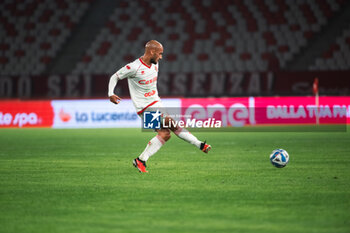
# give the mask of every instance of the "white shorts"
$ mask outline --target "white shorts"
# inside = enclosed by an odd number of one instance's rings
[[[160,100],[150,106],[145,108],[141,111],[138,112],[138,114],[141,118],[142,120],[143,118],[144,112],[147,111],[149,112],[150,111],[154,112],[159,111],[161,114],[161,120],[167,116],[168,116],[168,115],[165,108],[164,107],[161,101]]]

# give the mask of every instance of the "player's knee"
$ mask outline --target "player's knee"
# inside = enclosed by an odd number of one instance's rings
[[[170,132],[169,132],[165,134],[163,139],[165,140],[163,141],[168,141],[171,137],[171,136]]]
[[[171,137],[170,131],[169,134],[167,135],[167,139],[168,141]]]
[[[165,141],[168,141],[169,140],[171,136],[170,131],[168,132],[161,132],[160,134],[161,138]]]

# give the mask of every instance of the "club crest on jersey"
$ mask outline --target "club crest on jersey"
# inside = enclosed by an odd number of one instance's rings
[[[145,73],[145,71],[141,71],[141,75],[144,75]]]

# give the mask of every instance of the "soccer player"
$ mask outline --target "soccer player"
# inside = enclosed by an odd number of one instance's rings
[[[142,118],[143,112],[156,108],[163,108],[157,89],[158,65],[158,61],[162,59],[163,49],[162,44],[155,40],[152,40],[146,43],[144,55],[132,62],[126,65],[113,74],[109,80],[108,93],[109,98],[112,103],[117,104],[121,101],[120,97],[114,94],[114,89],[118,81],[127,78],[128,82],[129,90],[132,101],[136,109],[138,115]],[[208,153],[211,148],[211,146],[199,140],[186,129],[171,124],[172,127],[156,129],[157,135],[150,140],[142,153],[138,157],[133,160],[133,165],[141,172],[148,172],[146,169],[146,161],[162,147],[170,138],[170,131],[185,141],[194,145],[205,153]],[[169,127],[169,121],[173,121],[173,119],[165,114],[164,113],[165,121]]]

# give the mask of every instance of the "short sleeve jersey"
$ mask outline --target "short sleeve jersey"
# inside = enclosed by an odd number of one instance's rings
[[[116,74],[119,81],[126,78],[128,79],[128,83],[130,95],[137,112],[139,112],[143,110],[149,106],[161,100],[158,94],[157,86],[158,68],[158,64],[152,64],[149,66],[146,64],[139,58],[133,62],[126,65],[117,71]]]

